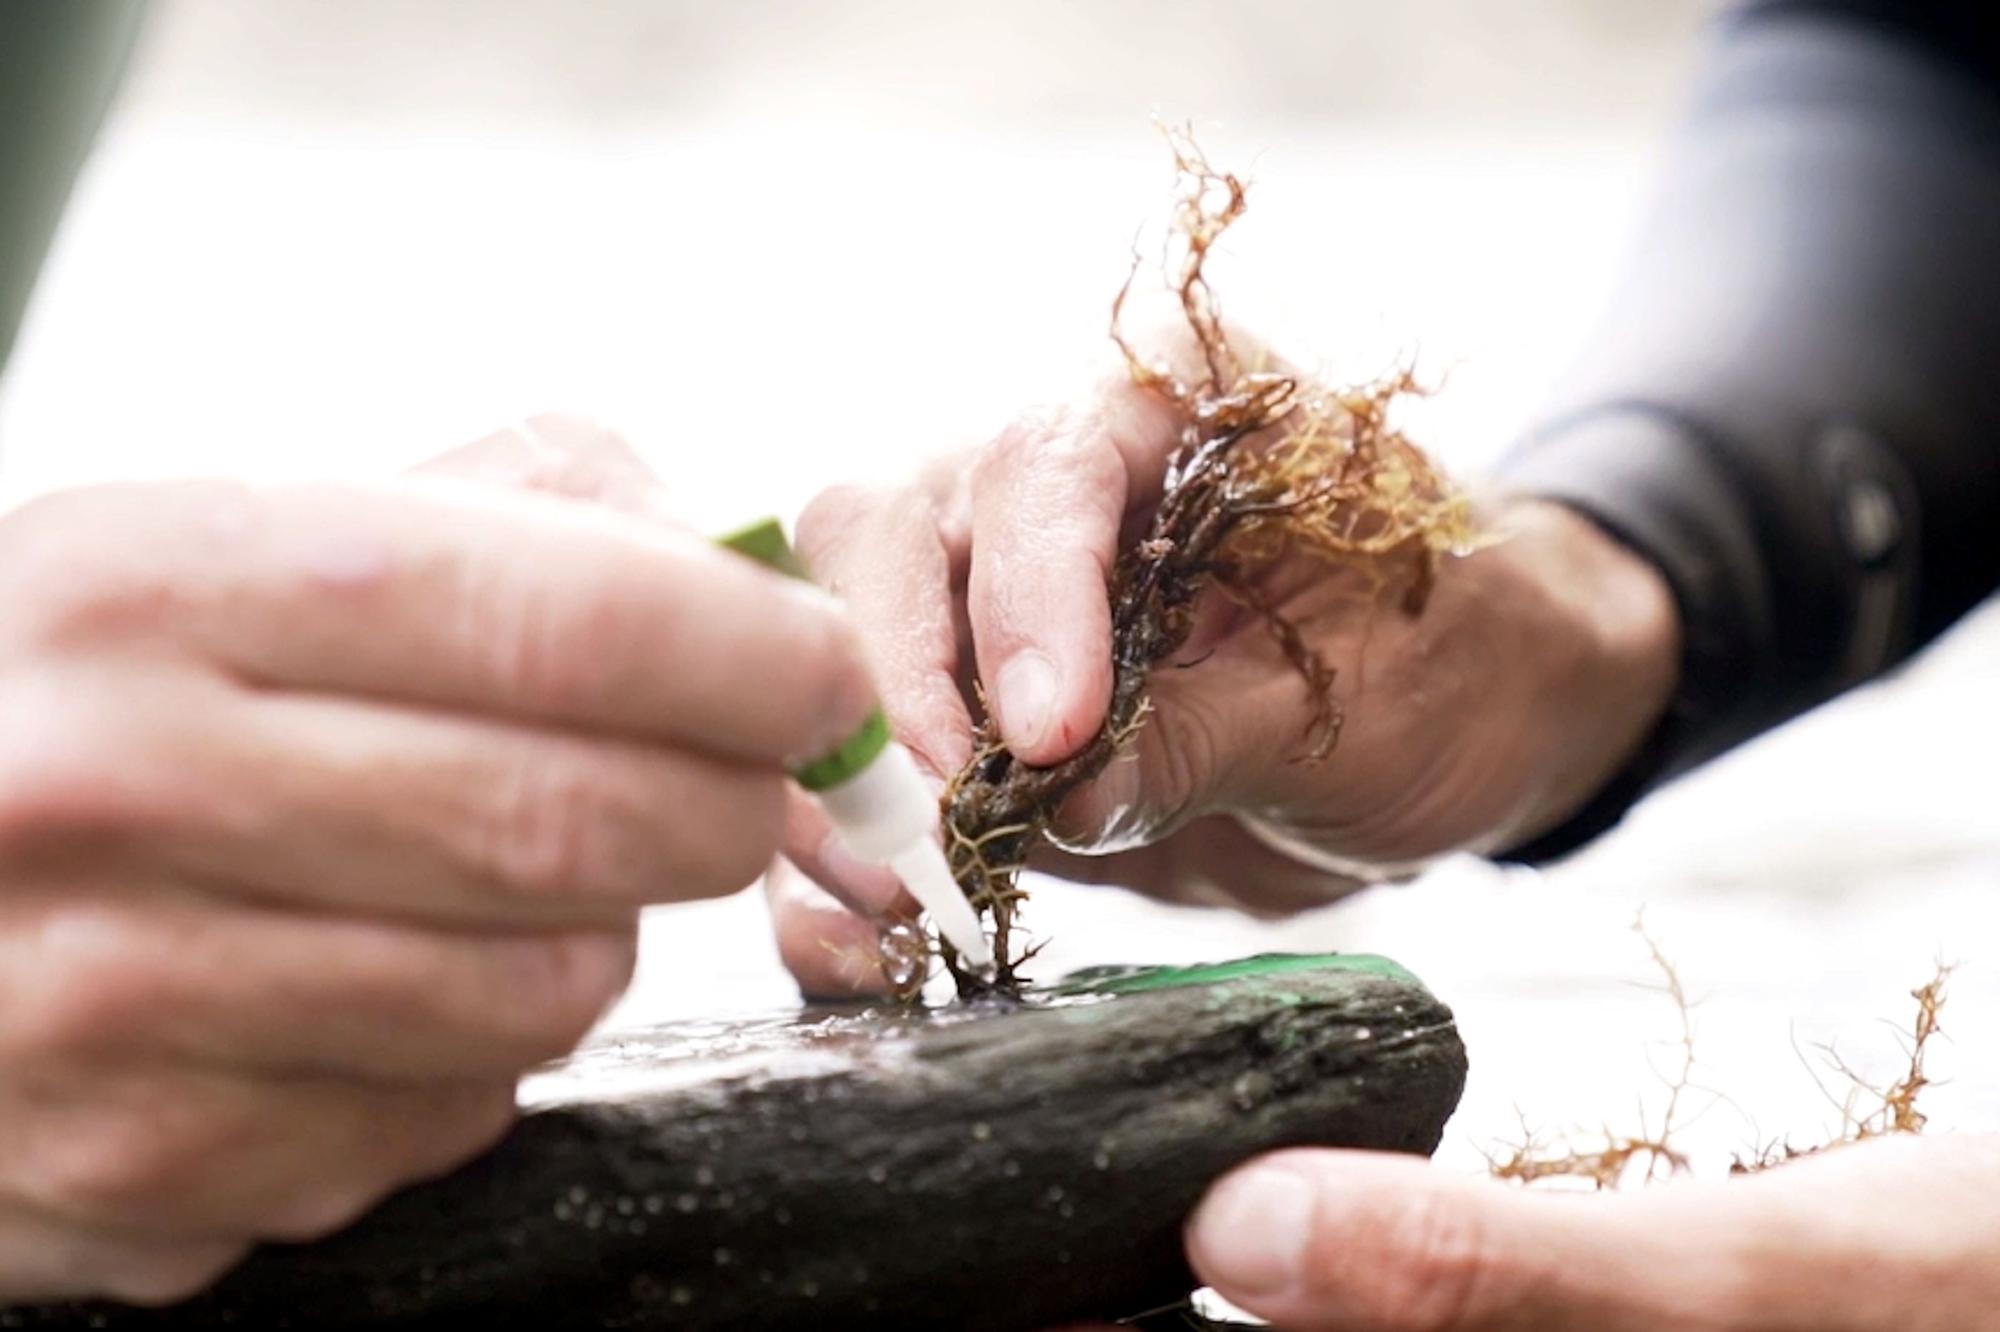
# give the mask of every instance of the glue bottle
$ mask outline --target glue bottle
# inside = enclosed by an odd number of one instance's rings
[[[968,965],[982,970],[994,961],[976,913],[954,879],[936,837],[938,806],[908,749],[892,738],[886,719],[878,707],[852,735],[828,753],[793,770],[792,778],[818,801],[848,851],[863,862],[887,866],[901,881]],[[778,521],[766,518],[722,538],[721,544],[786,575],[808,580],[809,573],[790,546]]]

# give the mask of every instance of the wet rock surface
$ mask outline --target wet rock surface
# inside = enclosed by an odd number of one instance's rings
[[[1394,964],[1368,957],[1273,957],[1204,968],[1091,973],[1049,990],[1027,1007],[809,1014],[761,1023],[674,1025],[583,1051],[548,1080],[549,1095],[493,1153],[448,1177],[398,1194],[346,1233],[312,1245],[264,1248],[207,1296],[167,1311],[89,1305],[0,1311],[0,1327],[651,1329],[963,1328],[964,1332],[1030,1332],[1084,1317],[1127,1316],[1174,1302],[1194,1285],[1179,1249],[1180,1222],[1212,1178],[1252,1155],[1288,1145],[1338,1145],[1423,1153],[1433,1150],[1462,1089],[1466,1059],[1449,1010]]]

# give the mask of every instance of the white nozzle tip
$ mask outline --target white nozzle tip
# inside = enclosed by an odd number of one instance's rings
[[[921,906],[929,913],[941,934],[972,968],[983,969],[993,966],[993,956],[973,907],[951,875],[943,853],[927,839],[896,853],[888,862]]]

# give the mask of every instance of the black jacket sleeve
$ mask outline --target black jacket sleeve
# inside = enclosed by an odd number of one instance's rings
[[[1563,854],[1608,827],[1647,789],[1893,665],[1941,632],[2000,583],[2000,57],[1970,4],[1789,2],[1752,5],[1727,15],[1623,285],[1559,406],[1502,467],[1511,488],[1568,502],[1658,566],[1673,590],[1683,625],[1682,678],[1665,720],[1633,764],[1572,821],[1508,857],[1532,862]]]

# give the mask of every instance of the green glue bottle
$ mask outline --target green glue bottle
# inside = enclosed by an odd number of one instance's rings
[[[993,965],[992,953],[974,910],[950,873],[948,862],[936,839],[937,804],[908,750],[892,738],[885,716],[877,708],[856,732],[828,753],[796,768],[792,778],[818,801],[850,853],[864,862],[888,866],[931,917],[941,934],[971,967],[983,969]],[[766,518],[722,538],[720,544],[788,576],[809,580],[810,574],[790,546],[778,521]]]

